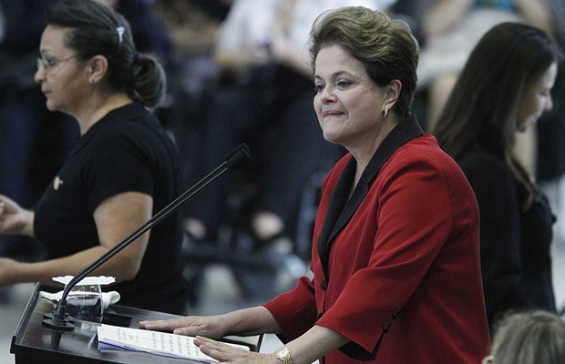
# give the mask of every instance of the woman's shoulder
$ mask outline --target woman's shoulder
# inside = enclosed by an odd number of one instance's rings
[[[454,160],[440,148],[435,137],[430,134],[424,134],[407,142],[398,148],[393,154],[389,160],[394,162],[391,164],[403,169],[405,165],[411,165],[416,164],[422,166],[427,166],[430,168],[439,169],[450,168],[456,165]]]
[[[172,140],[165,131],[161,131],[162,127],[153,125],[146,120],[134,118],[124,118],[122,119],[115,119],[110,122],[105,122],[92,136],[87,142],[87,146],[89,153],[99,156],[104,156],[109,159],[114,160],[128,158],[131,156],[156,161],[162,159],[169,159],[177,153]]]
[[[151,113],[138,104],[131,104],[120,109],[114,110],[101,120],[96,133],[96,138],[112,141],[121,140],[143,141],[147,139],[152,140],[155,134],[166,134],[159,122]]]

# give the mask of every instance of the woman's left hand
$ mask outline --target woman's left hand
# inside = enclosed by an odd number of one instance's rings
[[[257,364],[279,364],[274,354],[264,354],[251,351],[247,351],[240,348],[234,347],[225,343],[203,337],[197,336],[194,342],[196,346],[198,346],[201,352],[217,360],[221,363],[234,363]]]

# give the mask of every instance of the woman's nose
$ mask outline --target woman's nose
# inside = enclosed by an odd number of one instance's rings
[[[40,69],[39,69],[35,72],[34,77],[35,82],[40,83],[43,81],[43,71]]]
[[[320,99],[323,103],[327,102],[332,101],[336,98],[335,97],[330,87],[325,87],[321,90],[320,95]]]

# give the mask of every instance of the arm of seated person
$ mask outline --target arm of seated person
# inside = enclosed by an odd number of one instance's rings
[[[96,223],[101,246],[107,251],[119,243],[151,218],[153,206],[153,198],[149,195],[137,192],[125,192],[109,198],[102,202],[94,212],[94,218]],[[98,269],[99,274],[115,276],[117,282],[134,279],[138,272],[149,241],[149,232],[148,231]]]
[[[152,196],[137,192],[126,192],[111,197],[103,201],[95,210],[94,217],[97,227],[100,245],[69,256],[36,263],[22,263],[7,259],[0,259],[0,287],[18,283],[37,282],[47,285],[53,285],[52,276],[76,275],[113,247],[118,244],[151,217],[153,204]],[[103,275],[114,276],[117,282],[130,280],[134,278],[139,270],[149,239],[149,231],[133,242],[127,247],[93,272],[92,275]]]
[[[548,33],[549,35],[554,36],[554,32],[552,18],[551,14],[547,6],[543,0],[517,0],[516,5],[520,13],[524,18],[526,22],[530,25],[541,29]]]
[[[470,9],[472,8],[473,2],[472,0],[434,0],[423,18],[422,27],[422,32],[427,41],[435,37],[447,33],[455,28],[467,14]]]

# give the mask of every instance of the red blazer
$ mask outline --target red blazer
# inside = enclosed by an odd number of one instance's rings
[[[458,165],[439,148],[434,137],[423,133],[414,118],[398,125],[377,150],[351,197],[347,200],[355,169],[355,161],[350,154],[340,160],[325,179],[314,231],[311,267],[314,279],[301,278],[295,288],[264,305],[274,316],[283,331],[282,340],[293,340],[315,324],[327,327],[350,339],[350,343],[321,359],[320,363],[392,363],[399,364],[440,363],[479,363],[489,350],[489,336],[481,277],[479,253],[479,211],[474,193]]]

